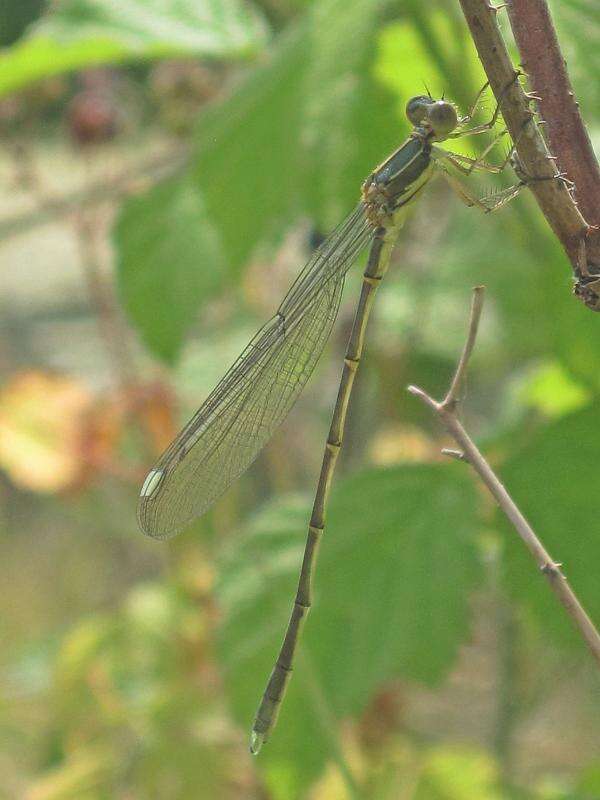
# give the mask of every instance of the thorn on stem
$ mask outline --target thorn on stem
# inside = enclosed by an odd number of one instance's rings
[[[556,578],[559,577],[564,579],[565,577],[562,573],[561,569],[562,565],[562,562],[548,562],[539,568],[544,574],[548,575],[552,578]]]
[[[441,450],[441,454],[452,458],[459,461],[468,462],[468,458],[466,456],[463,452],[459,450],[455,450],[448,448],[444,448]]]

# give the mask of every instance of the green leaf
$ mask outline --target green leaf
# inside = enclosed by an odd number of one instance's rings
[[[259,13],[248,4],[235,0],[216,0],[212,2],[197,2],[193,0],[129,0],[120,4],[109,0],[63,0],[55,9],[34,26],[26,38],[0,56],[0,97],[39,79],[100,64],[188,55],[216,58],[248,58],[261,51],[266,41],[266,25]]]
[[[476,493],[466,473],[458,465],[401,467],[387,470],[371,470],[344,480],[333,494],[316,580],[314,611],[307,624],[295,672],[276,730],[261,756],[269,770],[289,776],[303,764],[302,781],[320,769],[337,735],[335,720],[362,712],[376,688],[399,674],[431,685],[440,681],[451,665],[468,626],[468,600],[475,576]],[[236,717],[249,729],[288,618],[303,550],[309,504],[289,500],[267,507],[223,557],[218,595],[223,615],[219,648]]]
[[[115,236],[118,253],[118,282],[123,304],[148,348],[157,356],[172,363],[179,353],[185,334],[194,320],[202,301],[213,294],[221,285],[223,269],[218,238],[207,220],[201,196],[189,180],[176,178],[159,184],[143,195],[131,198],[123,206],[115,230]]]
[[[526,375],[521,380],[513,395],[513,400],[524,406],[538,409],[549,417],[558,417],[574,411],[588,404],[590,397],[590,393],[572,379],[566,372],[559,363],[549,360],[538,365]]]
[[[594,565],[600,561],[600,544],[598,511],[595,501],[595,480],[600,450],[599,405],[595,404],[549,425],[530,439],[501,469],[501,479],[555,561],[563,562],[563,572],[593,621],[600,622],[600,587]],[[520,539],[503,519],[501,525],[506,533],[506,579],[510,592],[522,602],[533,615],[550,642],[576,646],[583,652],[583,645],[578,634]]]
[[[45,800],[65,800],[70,797],[91,798],[103,783],[108,783],[118,764],[118,755],[108,743],[97,744],[83,743],[78,743],[77,749],[69,754],[61,764],[48,771],[44,775],[35,777],[30,786],[31,796],[41,798]]]
[[[306,98],[303,120],[302,154],[304,183],[308,209],[316,222],[326,229],[336,224],[357,200],[362,182],[388,152],[401,142],[407,130],[404,114],[397,115],[391,93],[376,73],[378,53],[378,37],[383,19],[395,6],[385,0],[370,0],[345,4],[335,1],[316,5],[311,22],[311,52],[304,89]]]
[[[414,800],[471,800],[476,797],[480,800],[503,800],[497,788],[498,780],[498,768],[490,756],[483,752],[452,748],[439,748],[431,751],[425,756],[421,774],[414,796]]]
[[[380,94],[359,90],[358,76],[366,66],[365,55],[369,50],[367,30],[376,24],[383,0],[348,7],[339,0],[331,0],[308,12],[301,24],[281,38],[270,62],[255,71],[226,102],[208,111],[199,122],[193,179],[202,196],[205,213],[218,233],[228,268],[235,270],[244,264],[259,243],[273,242],[306,207],[348,209],[358,196],[361,178],[386,151],[380,136],[392,137],[391,118],[386,103],[375,103]],[[195,264],[211,263],[206,254],[206,236],[194,219],[177,224],[178,210],[168,213],[169,193],[156,190],[126,206],[117,238],[119,248],[125,245],[125,226],[132,224],[139,230],[128,237],[128,252],[119,254],[123,295],[132,320],[139,325],[143,340],[160,356],[173,361],[203,292],[192,284],[186,293],[181,285],[170,289],[167,281],[189,273],[189,253],[198,249]],[[365,124],[379,133],[357,138],[368,143],[362,155],[348,161],[348,171],[343,174],[339,153],[327,142],[356,141],[352,111],[364,101]],[[315,93],[330,99],[339,82],[336,64],[344,86],[351,86],[356,97],[343,95],[350,111],[344,116],[339,105],[317,120],[306,108]],[[331,49],[335,19],[343,7],[342,19],[353,11],[348,27],[356,32],[358,57],[347,47]],[[148,242],[141,237],[145,231],[153,243],[161,230],[162,242],[147,264]],[[163,267],[175,263],[179,254],[187,255],[174,274]],[[373,105],[384,108],[388,127],[374,114]],[[163,298],[175,293],[179,303],[167,309]],[[312,184],[321,186],[318,202]],[[167,329],[170,320],[176,328],[170,333]],[[208,251],[214,253],[210,236]],[[142,275],[153,267],[152,275]],[[157,224],[155,212],[162,218]]]
[[[577,788],[582,797],[591,799],[595,796],[600,796],[600,761],[597,760],[586,767],[583,771],[577,783]]]
[[[404,120],[404,107],[409,98],[424,91],[427,86],[436,98],[446,93],[456,103],[472,103],[474,96],[486,79],[471,40],[465,34],[464,26],[456,26],[446,11],[421,8],[421,2],[410,0],[410,14],[403,20],[389,24],[381,33],[376,71],[384,84],[398,96],[398,110]],[[460,64],[460,70],[453,80],[452,85],[448,86],[449,75],[456,70],[451,65]]]
[[[282,38],[268,63],[253,71],[250,78],[224,103],[210,110],[201,118],[197,134],[197,158],[194,174],[205,200],[208,213],[221,235],[228,264],[233,270],[238,269],[249,257],[257,243],[274,236],[287,225],[301,201],[299,194],[298,143],[302,110],[299,92],[307,55],[303,29],[296,29]]]
[[[227,101],[202,117],[197,133],[197,166],[195,172],[211,217],[219,229],[231,267],[239,270],[259,244],[273,244],[301,213],[311,212],[320,224],[330,227],[352,208],[360,193],[360,182],[396,141],[396,123],[386,93],[376,83],[371,70],[375,57],[373,39],[388,0],[326,0],[311,7],[301,21],[281,37],[268,62],[252,74]]]
[[[0,5],[0,47],[4,47],[10,45],[22,35],[26,27],[43,12],[45,4],[45,0],[5,0]]]

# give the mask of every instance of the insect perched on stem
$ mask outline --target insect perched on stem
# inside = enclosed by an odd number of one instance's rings
[[[286,634],[253,723],[250,750],[256,754],[273,728],[292,669],[301,628],[311,606],[311,587],[318,548],[323,534],[327,501],[335,466],[342,443],[347,409],[356,372],[362,356],[367,322],[375,294],[388,267],[391,253],[406,215],[436,171],[443,175],[465,203],[488,212],[502,206],[519,192],[523,181],[490,198],[476,199],[465,188],[457,175],[479,170],[499,172],[510,160],[494,168],[483,160],[498,137],[475,159],[447,151],[437,143],[490,130],[499,115],[498,107],[489,122],[468,128],[485,86],[466,117],[459,117],[453,103],[421,95],[410,99],[405,110],[413,129],[406,141],[373,171],[363,184],[361,201],[315,252],[290,289],[273,318],[262,327],[147,476],[141,491],[138,516],[142,531],[155,538],[170,537],[207,510],[232,483],[247,469],[296,401],[326,343],[338,311],[345,275],[367,243],[371,245],[322,462],[295,599]]]

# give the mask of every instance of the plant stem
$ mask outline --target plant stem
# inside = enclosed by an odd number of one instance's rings
[[[528,75],[530,86],[539,98],[537,102],[542,117],[545,121],[544,131],[553,155],[557,157],[557,165],[575,185],[577,203],[589,225],[600,225],[600,170],[574,94],[546,0],[508,0],[508,10],[512,29],[521,57],[521,65]]]
[[[529,106],[533,97],[528,97],[521,86],[496,21],[497,10],[492,6],[490,0],[459,0],[481,61],[495,96],[500,104],[502,115],[515,145],[523,172],[533,180],[528,184],[541,210],[564,249],[576,275],[580,275],[581,242],[585,241],[588,266],[593,273],[595,265],[600,273],[600,237],[596,237],[577,207],[564,181],[551,179],[560,176]]]
[[[513,766],[511,754],[511,748],[515,726],[518,717],[517,684],[519,669],[517,654],[517,622],[511,605],[501,591],[497,591],[495,598],[497,606],[497,632],[499,644],[497,654],[497,714],[494,735],[494,747],[504,779],[510,782],[513,772]]]

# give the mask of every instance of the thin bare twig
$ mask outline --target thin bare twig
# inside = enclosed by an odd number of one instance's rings
[[[186,164],[187,154],[185,148],[177,147],[167,152],[153,156],[127,169],[120,175],[113,179],[92,182],[64,196],[44,200],[32,210],[0,220],[0,241],[24,233],[34,228],[83,209],[114,199],[118,199],[133,192],[142,185],[155,182],[163,178],[176,174]]]
[[[100,337],[106,349],[110,364],[122,389],[126,389],[135,386],[137,382],[136,370],[129,351],[127,329],[111,290],[104,280],[97,246],[98,220],[93,214],[93,210],[78,212],[74,218],[74,230],[79,248],[81,265],[87,286],[90,302],[97,320]]]
[[[467,339],[456,370],[449,389],[444,399],[443,404],[448,407],[459,402],[459,392],[465,378],[468,365],[476,340],[484,299],[484,286],[479,286],[474,288],[472,297],[471,318],[471,322]]]
[[[448,448],[442,448],[441,453],[442,454],[459,461],[465,461],[467,460],[464,453],[461,451]]]
[[[534,98],[526,94],[518,80],[496,20],[497,11],[489,0],[459,0],[481,61],[495,96],[500,104],[502,114],[515,145],[521,166],[526,175],[534,179],[529,186],[537,201],[540,208],[563,247],[576,275],[580,275],[581,242],[585,240],[587,248],[587,261],[591,272],[600,271],[600,238],[597,249],[594,235],[590,236],[590,227],[578,209],[565,183],[558,172],[531,110],[530,103]]]
[[[529,550],[540,570],[547,580],[551,589],[558,598],[590,649],[595,660],[600,667],[600,636],[560,569],[561,565],[553,560],[494,472],[469,436],[457,417],[457,399],[449,391],[444,400],[440,402],[432,398],[421,388],[411,385],[407,390],[422,400],[438,415],[447,430],[457,443],[464,460],[470,464],[486,486]],[[456,375],[464,376],[475,337],[483,300],[483,287],[477,287],[474,292],[467,342],[452,385],[456,383]],[[445,451],[449,455],[454,455],[456,451]]]

